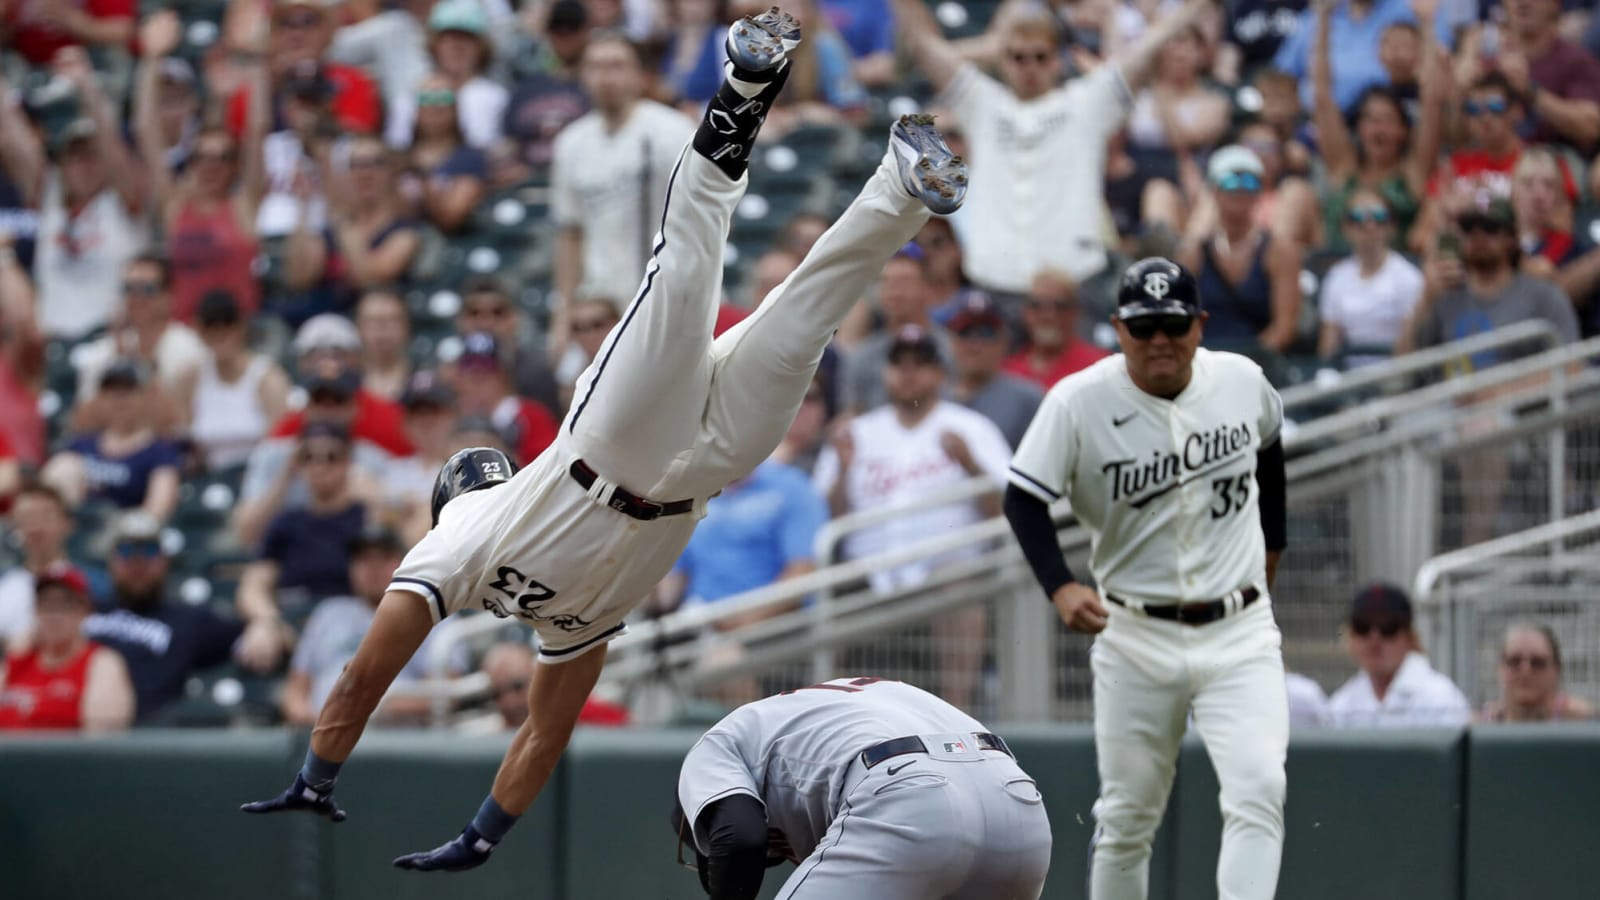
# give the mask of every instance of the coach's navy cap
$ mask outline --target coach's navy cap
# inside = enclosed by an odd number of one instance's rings
[[[1360,589],[1353,600],[1348,621],[1393,622],[1408,627],[1413,622],[1413,607],[1408,597],[1402,589],[1392,584],[1377,582]]]
[[[1161,257],[1149,257],[1136,262],[1125,271],[1118,289],[1116,316],[1122,320],[1151,316],[1196,316],[1201,312],[1202,304],[1197,281],[1189,270],[1172,260]]]
[[[923,362],[943,365],[944,360],[937,342],[931,332],[917,325],[904,325],[895,333],[888,348],[887,359],[890,364],[894,364],[906,356],[910,356]]]

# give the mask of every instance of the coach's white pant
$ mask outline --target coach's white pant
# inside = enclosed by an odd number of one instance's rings
[[[1147,618],[1113,605],[1107,629],[1096,639],[1091,652],[1100,795],[1096,808],[1097,828],[1091,847],[1090,900],[1145,900],[1151,843],[1164,812],[1189,709],[1219,778],[1223,831],[1217,876],[1219,900],[1254,900],[1274,897],[1284,836],[1285,764],[1288,736],[1288,715],[1281,638],[1266,597],[1236,615],[1200,627]]]
[[[1035,783],[1007,754],[977,750],[971,735],[954,735],[966,745],[961,752],[941,753],[936,736],[923,736],[932,753],[895,756],[866,771],[855,761],[844,783],[842,808],[816,847],[786,881],[776,900],[1036,900],[1042,891],[1050,860],[1052,841],[1048,818]]]
[[[749,472],[770,455],[794,420],[826,346],[843,318],[873,283],[886,260],[918,232],[930,213],[904,190],[888,164],[881,165],[852,204],[819,240],[791,276],[769,294],[754,313],[716,340],[711,337],[723,279],[723,252],[731,217],[746,188],[746,177],[735,182],[689,147],[684,152],[669,181],[662,227],[638,294],[575,387],[573,406],[564,424],[578,454],[606,479],[658,501],[708,497]]]

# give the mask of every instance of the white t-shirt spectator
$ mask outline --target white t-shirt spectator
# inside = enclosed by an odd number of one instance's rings
[[[970,476],[941,448],[941,435],[951,431],[963,439],[976,462],[999,489],[1007,482],[1011,451],[1000,429],[981,414],[951,402],[940,401],[921,422],[909,430],[901,424],[891,406],[879,407],[852,420],[849,429],[856,455],[846,478],[846,493],[851,511],[876,510],[918,502],[933,491],[965,481]],[[960,529],[982,520],[975,499],[916,511],[850,535],[845,544],[845,557],[855,560]],[[965,547],[872,574],[871,586],[881,594],[922,583],[938,566],[978,554],[980,547]],[[839,457],[830,445],[818,459],[813,478],[819,492],[826,496],[840,476]]]
[[[1423,654],[1413,651],[1405,659],[1381,701],[1377,698],[1366,673],[1359,672],[1335,692],[1329,700],[1327,723],[1337,727],[1455,727],[1467,724],[1471,714],[1470,706],[1458,687],[1445,675],[1433,669]]]
[[[1133,100],[1117,66],[1107,64],[1032,101],[1022,102],[1006,87],[968,63],[954,78],[944,98],[966,134],[970,172],[969,193],[961,215],[965,273],[981,288],[1026,294],[1036,273],[1047,267],[1062,270],[1081,283],[1106,266],[1104,180],[1107,140],[1122,127]]]
[[[0,654],[4,653],[7,646],[19,641],[32,632],[36,624],[35,607],[35,575],[23,566],[19,565],[0,573]]]
[[[1323,281],[1319,304],[1322,319],[1337,326],[1342,333],[1345,347],[1392,347],[1421,297],[1425,280],[1418,267],[1391,250],[1383,264],[1371,277],[1362,277],[1359,261],[1352,257],[1342,260],[1331,267]],[[1347,368],[1354,368],[1382,360],[1385,356],[1369,354],[1347,356]]]
[[[465,144],[476,149],[487,149],[501,137],[504,115],[510,96],[509,90],[503,85],[480,76],[470,80],[455,92],[457,116]],[[413,90],[396,95],[390,103],[384,139],[391,147],[406,148],[412,144],[417,108],[417,93]]]
[[[1319,685],[1309,677],[1289,671],[1286,675],[1286,686],[1291,726],[1318,726],[1326,724],[1328,699]]]
[[[293,131],[285,130],[269,134],[263,139],[262,156],[263,172],[266,182],[266,192],[257,211],[256,229],[262,238],[283,237],[293,232],[299,222],[302,201],[294,194],[295,179],[304,171],[309,175],[315,167],[305,152],[299,136]],[[320,193],[308,198],[307,224],[315,232],[325,227],[327,219],[326,200]]]
[[[184,373],[198,368],[207,358],[208,352],[203,342],[194,330],[179,322],[170,322],[156,342],[154,358],[155,372],[163,387],[171,388]],[[71,356],[71,362],[77,371],[77,398],[89,398],[98,392],[100,378],[111,365],[124,355],[118,351],[118,343],[114,335],[108,335],[75,349]]]
[[[53,167],[46,175],[41,202],[34,266],[39,326],[49,338],[78,338],[110,322],[122,305],[121,281],[125,262],[146,248],[150,237],[145,219],[128,210],[115,188],[107,187],[77,211],[67,211],[59,173]]]
[[[659,230],[667,184],[678,158],[693,134],[694,123],[676,110],[653,101],[640,100],[623,126],[612,133],[599,112],[590,112],[571,123],[556,137],[552,170],[552,215],[559,227],[580,227],[585,234],[579,294],[583,296],[605,298],[626,306],[638,290],[655,233]]]

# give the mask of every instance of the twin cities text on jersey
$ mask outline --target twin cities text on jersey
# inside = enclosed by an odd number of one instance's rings
[[[1248,450],[1251,443],[1251,427],[1246,421],[1235,425],[1221,425],[1211,430],[1192,434],[1184,440],[1181,452],[1165,452],[1155,448],[1148,459],[1129,458],[1107,461],[1101,471],[1111,479],[1111,500],[1116,501],[1127,499],[1133,507],[1138,508],[1184,483],[1185,477],[1202,474],[1223,467]]]

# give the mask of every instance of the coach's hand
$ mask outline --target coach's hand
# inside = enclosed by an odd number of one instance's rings
[[[1065,626],[1072,630],[1096,635],[1106,627],[1108,613],[1095,590],[1081,583],[1073,582],[1059,588],[1051,598]]]
[[[474,868],[487,861],[496,844],[481,837],[472,826],[468,825],[457,838],[433,850],[401,856],[392,862],[396,867],[416,871],[462,871]]]
[[[248,813],[262,814],[285,811],[305,811],[327,818],[336,823],[344,821],[347,815],[332,799],[332,792],[319,792],[310,787],[301,776],[297,775],[293,785],[277,797],[267,800],[245,803],[239,809]]]

